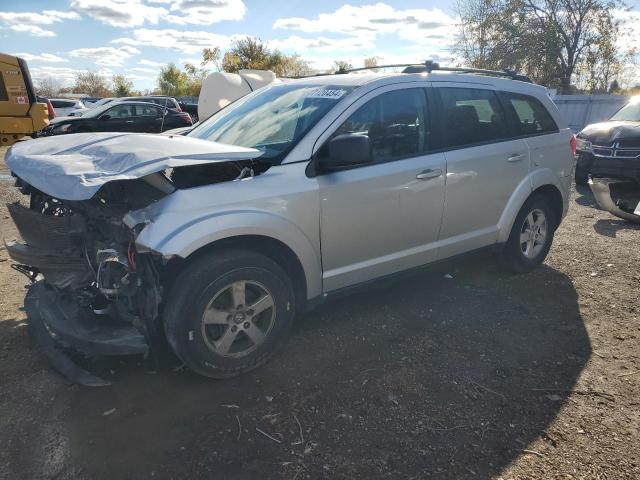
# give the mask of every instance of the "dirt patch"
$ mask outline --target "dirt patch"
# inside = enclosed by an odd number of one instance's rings
[[[446,263],[401,282],[334,302],[300,318],[284,353],[265,367],[234,380],[216,382],[202,379],[185,371],[168,368],[158,371],[137,357],[94,366],[114,382],[112,388],[92,389],[70,386],[41,362],[28,337],[21,308],[25,279],[10,268],[4,250],[0,250],[0,434],[0,478],[134,479],[149,478],[399,478],[586,478],[638,478],[640,474],[640,356],[637,294],[640,230],[594,208],[589,191],[574,192],[570,213],[558,232],[547,264],[528,276],[502,275],[489,255]],[[0,182],[0,224],[3,237],[15,234],[3,203],[19,199],[8,182]]]

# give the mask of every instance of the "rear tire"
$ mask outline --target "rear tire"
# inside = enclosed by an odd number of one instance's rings
[[[550,202],[546,196],[539,194],[533,194],[525,203],[517,215],[508,240],[502,253],[502,263],[508,271],[515,273],[524,273],[529,272],[542,264],[547,255],[552,244],[554,233],[558,223],[554,210]]]
[[[202,256],[188,265],[179,275],[168,297],[164,313],[165,332],[169,343],[178,357],[191,369],[201,375],[213,378],[229,378],[259,367],[270,359],[286,341],[294,318],[295,295],[290,281],[285,272],[273,260],[254,252],[242,250],[223,250]]]
[[[583,186],[587,185],[589,172],[585,166],[577,165],[576,166],[575,173],[575,177],[574,175],[576,185]]]

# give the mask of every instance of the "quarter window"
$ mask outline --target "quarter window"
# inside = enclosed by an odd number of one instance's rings
[[[387,92],[379,95],[366,103],[355,112],[334,132],[333,136],[349,133],[368,135],[372,148],[372,159],[374,163],[379,163],[417,155],[425,152],[427,148],[426,107],[426,98],[424,88],[414,88]]]
[[[159,110],[156,106],[152,105],[136,105],[136,112],[137,116],[157,116],[161,115],[160,111]]]
[[[546,133],[557,132],[558,128],[555,122],[540,101],[532,97],[507,93],[506,95],[509,100],[509,104],[514,110],[518,120],[517,127],[520,135],[533,135]]]
[[[440,94],[443,116],[442,122],[443,128],[443,146],[447,148],[490,142],[507,138],[505,115],[496,94],[492,90],[442,87],[435,90]]]

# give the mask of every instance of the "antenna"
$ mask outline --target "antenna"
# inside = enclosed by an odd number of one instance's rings
[[[168,105],[168,96],[165,96],[164,109],[161,123],[160,132],[158,133],[162,133],[163,131],[164,122],[167,114],[168,108],[167,103]],[[171,87],[175,88],[175,85],[172,84],[168,82],[165,83]]]

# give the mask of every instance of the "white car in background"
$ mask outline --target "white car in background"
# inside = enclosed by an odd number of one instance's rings
[[[56,116],[72,116],[76,114],[88,110],[85,106],[82,101],[78,100],[70,99],[55,99],[51,98],[50,101],[56,112]]]

